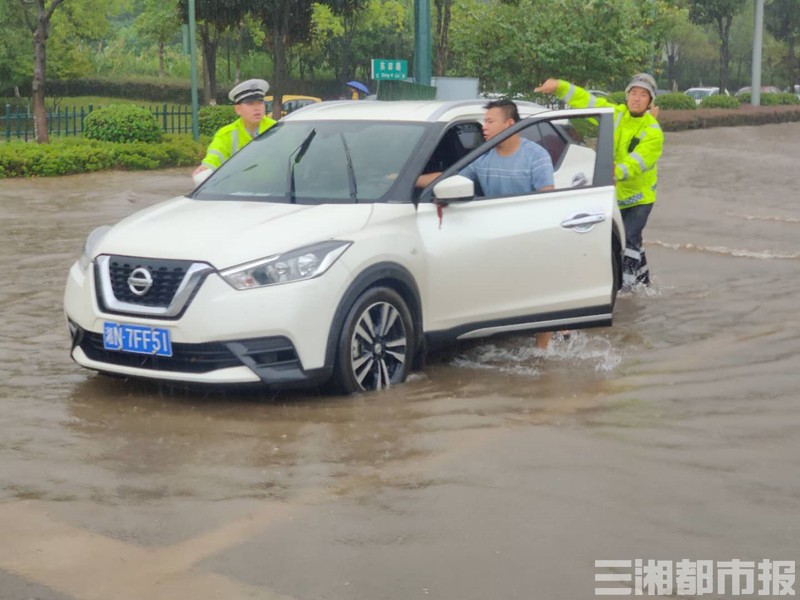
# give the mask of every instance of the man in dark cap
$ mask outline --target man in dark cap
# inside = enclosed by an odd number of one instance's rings
[[[220,128],[207,148],[207,152],[200,166],[194,171],[193,175],[198,181],[198,173],[202,180],[239,150],[250,142],[253,138],[267,130],[275,124],[274,120],[266,116],[264,98],[269,86],[267,81],[260,79],[251,79],[236,85],[229,93],[228,97],[234,104],[234,109],[239,118],[229,125]],[[202,171],[209,171],[208,175]]]

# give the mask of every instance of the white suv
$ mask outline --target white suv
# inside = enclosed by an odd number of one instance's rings
[[[330,383],[344,393],[379,389],[402,382],[413,367],[420,367],[426,351],[466,339],[524,330],[539,331],[609,325],[618,287],[624,231],[615,200],[613,181],[613,126],[611,109],[548,111],[532,103],[518,102],[523,120],[489,142],[482,141],[483,102],[345,102],[318,103],[292,113],[243,149],[189,195],[166,201],[89,234],[82,257],[71,267],[63,300],[72,340],[72,357],[78,364],[101,372],[185,384],[258,384],[275,388]],[[518,196],[487,198],[457,171],[515,132],[539,142],[552,154],[555,168],[555,190]],[[418,174],[443,170],[439,180],[424,190],[414,189]],[[576,122],[591,137],[587,144],[572,126]]]

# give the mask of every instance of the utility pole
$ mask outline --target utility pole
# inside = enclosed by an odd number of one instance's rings
[[[198,97],[198,84],[197,67],[196,44],[196,29],[195,6],[195,0],[188,0],[188,34],[190,55],[191,89],[192,131],[194,140],[198,142],[199,136]]]
[[[751,103],[754,107],[760,105],[761,70],[762,52],[763,28],[764,0],[755,0],[755,18],[752,63]]]
[[[415,32],[414,75],[416,83],[427,85],[431,84],[432,65],[431,54],[431,19],[430,0],[415,0]]]

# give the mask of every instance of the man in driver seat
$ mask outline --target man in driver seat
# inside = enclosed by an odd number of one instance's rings
[[[554,170],[550,154],[540,145],[515,133],[481,156],[461,170],[459,174],[469,178],[480,185],[485,197],[495,197],[511,195],[521,195],[554,189]],[[508,99],[500,99],[486,104],[483,125],[483,136],[487,142],[521,120],[516,104]],[[426,187],[442,174],[440,172],[421,174],[416,181],[416,187]],[[552,335],[549,331],[536,334],[536,346],[540,349],[547,349]]]

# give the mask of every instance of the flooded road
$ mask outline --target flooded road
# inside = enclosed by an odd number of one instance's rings
[[[295,393],[275,395],[191,394],[96,375],[71,363],[61,301],[67,272],[89,230],[189,188],[189,170],[97,174],[49,179],[0,181],[0,255],[3,331],[0,347],[0,600],[121,600],[162,599],[391,600],[582,599],[595,597],[595,587],[633,586],[595,582],[597,573],[612,572],[635,580],[634,560],[798,560],[800,532],[800,339],[800,210],[796,179],[800,124],[667,133],[657,204],[644,237],[654,279],[653,289],[619,297],[613,328],[585,331],[541,353],[525,335],[466,346],[459,353],[437,358],[407,384],[379,395],[344,398]],[[724,592],[717,581],[706,598],[733,597],[731,580]],[[597,559],[630,561],[609,570],[596,567]]]

